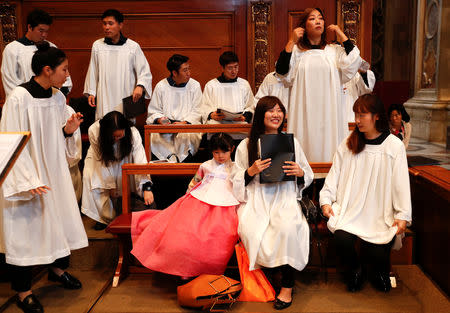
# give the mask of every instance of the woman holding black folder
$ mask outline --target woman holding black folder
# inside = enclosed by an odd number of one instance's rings
[[[260,267],[274,268],[282,273],[281,289],[274,303],[274,308],[279,310],[289,307],[292,302],[292,289],[295,282],[294,278],[295,270],[302,270],[307,264],[309,253],[309,228],[296,199],[301,198],[302,190],[312,182],[313,173],[297,140],[294,138],[295,161],[286,161],[281,170],[288,176],[295,176],[295,180],[284,180],[273,183],[261,183],[260,178],[260,173],[272,166],[271,159],[260,159],[259,145],[260,137],[266,134],[281,134],[286,113],[284,106],[277,97],[268,96],[260,99],[256,107],[254,119],[249,138],[243,140],[237,149],[233,177],[233,187],[235,195],[241,204],[238,210],[239,223],[238,232],[249,256],[250,270]]]

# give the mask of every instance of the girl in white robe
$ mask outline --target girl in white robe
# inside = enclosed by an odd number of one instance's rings
[[[287,44],[285,50],[281,52],[276,67],[277,74],[285,75],[285,80],[291,87],[287,126],[287,131],[295,134],[304,150],[309,162],[330,162],[339,144],[348,133],[347,110],[343,105],[342,96],[342,85],[355,76],[361,62],[358,48],[354,46],[337,25],[331,25],[326,29],[336,33],[338,40],[343,43],[344,47],[337,44],[326,44],[324,19],[321,10],[308,8],[305,11],[298,28],[294,29],[290,40]]]
[[[63,270],[68,266],[68,258],[71,250],[83,248],[89,245],[81,218],[70,176],[67,158],[75,157],[78,152],[73,135],[82,121],[81,113],[72,114],[66,121],[66,100],[63,94],[51,86],[61,87],[69,74],[67,59],[63,51],[43,43],[33,57],[32,68],[36,75],[27,83],[15,88],[7,99],[3,109],[3,116],[0,123],[0,131],[30,131],[32,136],[1,186],[0,199],[0,214],[2,221],[0,228],[0,243],[1,252],[5,253],[7,263],[11,265],[12,277],[12,288],[19,293],[17,303],[24,311],[32,309],[39,313],[44,309],[31,291],[32,265],[49,264],[49,279],[61,282],[66,289],[81,289],[81,282]]]
[[[389,276],[390,266],[390,251],[396,236],[403,234],[406,228],[411,222],[411,204],[409,178],[405,148],[400,140],[389,133],[389,127],[383,103],[374,95],[367,94],[360,97],[354,104],[355,119],[357,127],[348,138],[341,143],[334,157],[332,166],[326,178],[324,186],[320,193],[320,202],[324,215],[329,218],[328,227],[335,236],[337,254],[348,268],[347,275],[347,283],[349,291],[356,291],[361,289],[365,274],[364,264],[369,262],[373,269],[371,277],[374,285],[377,289],[387,292],[391,287]],[[361,258],[355,252],[355,243],[358,239],[361,243]]]
[[[128,122],[121,112],[113,111],[107,114],[100,120],[90,126],[88,131],[90,144],[85,160],[83,175],[82,213],[97,221],[96,229],[99,230],[106,228],[107,224],[113,220],[117,214],[117,211],[119,198],[122,193],[122,164],[129,163],[146,164],[147,160],[139,131]],[[149,175],[138,175],[137,177],[135,189],[143,193],[145,204],[150,205],[153,201],[153,194],[151,191],[152,184]]]
[[[233,187],[235,195],[241,204],[238,210],[239,223],[238,232],[248,254],[249,260],[249,269],[252,270],[261,266],[280,269],[282,273],[282,288],[274,304],[275,309],[281,309],[289,306],[292,302],[292,288],[294,284],[294,269],[301,270],[306,266],[309,254],[309,227],[296,200],[301,198],[302,190],[308,186],[313,180],[313,172],[309,165],[298,141],[294,138],[295,150],[295,162],[287,161],[284,170],[287,175],[296,175],[296,181],[284,181],[276,183],[260,184],[259,173],[270,166],[270,159],[260,160],[257,147],[260,134],[281,133],[285,114],[285,108],[277,97],[268,96],[260,99],[255,110],[255,115],[249,138],[242,141],[236,150],[235,165],[233,176]]]

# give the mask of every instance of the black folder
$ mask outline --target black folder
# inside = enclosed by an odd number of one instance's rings
[[[147,108],[145,102],[145,92],[143,92],[142,96],[139,98],[137,102],[133,102],[132,96],[127,97],[122,99],[123,103],[123,110],[124,116],[128,119],[130,119],[140,115],[147,112]]]
[[[261,158],[263,160],[271,157],[271,166],[260,173],[260,184],[268,183],[272,183],[284,181],[295,181],[295,175],[287,176],[284,172],[282,166],[285,165],[285,161],[295,161],[295,152],[293,134],[264,134],[260,136]]]

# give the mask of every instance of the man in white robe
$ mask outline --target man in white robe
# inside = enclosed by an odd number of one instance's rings
[[[189,58],[180,54],[175,54],[168,59],[167,66],[170,73],[169,77],[162,80],[156,85],[148,109],[148,113],[147,124],[201,124],[201,100],[202,94],[199,82],[190,77],[190,71]],[[192,156],[197,152],[201,139],[201,133],[188,133],[160,134],[156,133],[151,135],[151,152],[159,159],[168,159],[175,162],[183,162],[189,155]]]
[[[3,51],[1,70],[3,87],[7,98],[15,87],[23,83],[28,82],[33,75],[33,72],[31,66],[32,57],[37,49],[36,44],[46,40],[52,20],[52,17],[46,12],[38,9],[31,11],[27,18],[27,32],[23,37],[8,44]],[[72,87],[72,82],[69,75],[60,90],[66,95],[69,93]],[[53,43],[49,42],[50,45],[56,47]]]
[[[256,93],[254,102],[256,107],[257,102],[263,97],[268,96],[274,96],[280,99],[288,112],[289,106],[289,100],[290,86],[283,80],[281,75],[277,74],[275,71],[267,74],[260,86],[257,93]]]
[[[123,36],[121,32],[124,18],[122,13],[113,9],[109,9],[104,12],[102,16],[102,20],[105,37],[97,40],[92,44],[91,58],[85,81],[84,89],[84,93],[88,98],[89,104],[96,107],[96,119],[100,119],[106,114],[115,110],[123,113],[123,106],[122,99],[131,95],[134,103],[138,101],[145,91],[145,98],[149,100],[152,90],[152,76],[148,62],[139,44],[132,40]]]
[[[205,85],[202,101],[203,117],[203,122],[208,124],[227,123],[250,123],[254,112],[254,97],[250,85],[247,80],[238,77],[239,65],[239,61],[237,55],[231,51],[226,51],[219,57],[219,62],[223,70],[222,75],[211,80]],[[220,110],[225,110],[232,113],[242,113],[238,116],[231,120],[225,120],[225,114]]]

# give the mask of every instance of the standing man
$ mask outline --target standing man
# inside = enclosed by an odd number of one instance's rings
[[[8,44],[5,48],[3,52],[1,69],[2,81],[6,97],[10,94],[15,87],[30,80],[33,75],[31,65],[32,57],[37,49],[36,44],[46,41],[50,27],[52,23],[52,17],[46,12],[42,10],[36,9],[29,13],[27,17],[27,32],[23,37]],[[72,82],[69,75],[60,90],[66,95],[69,93],[72,87]],[[49,42],[50,46],[56,47],[53,43]]]
[[[91,54],[91,58],[85,82],[84,90],[84,94],[88,97],[88,101],[91,106],[96,106],[96,119],[100,119],[106,114],[114,110],[116,110],[123,113],[123,108],[122,99],[131,95],[135,103],[145,92],[145,96],[148,100],[151,94],[152,76],[149,65],[141,48],[138,43],[128,38],[124,37],[121,31],[123,26],[124,16],[118,10],[112,9],[107,9],[102,16],[103,29],[105,37],[97,40],[93,44]]]
[[[190,77],[190,71],[189,58],[186,56],[175,54],[168,59],[167,68],[170,72],[170,76],[160,81],[155,87],[151,101],[148,108],[148,113],[147,124],[201,124],[201,112],[200,108],[202,95],[200,83]],[[201,139],[201,133],[156,134],[156,133],[151,135],[151,141],[152,153],[159,159],[168,159],[175,162],[181,162],[189,156],[193,156],[197,152]]]
[[[238,77],[239,65],[239,60],[237,55],[231,51],[226,51],[220,56],[219,61],[223,71],[220,76],[209,81],[205,86],[203,96],[202,104],[204,111],[204,120],[208,123],[222,123],[227,122],[236,123],[251,122],[254,110],[254,97],[250,86],[247,80]],[[222,110],[234,113],[242,112],[241,116],[235,118],[230,121],[224,120],[225,116]]]

